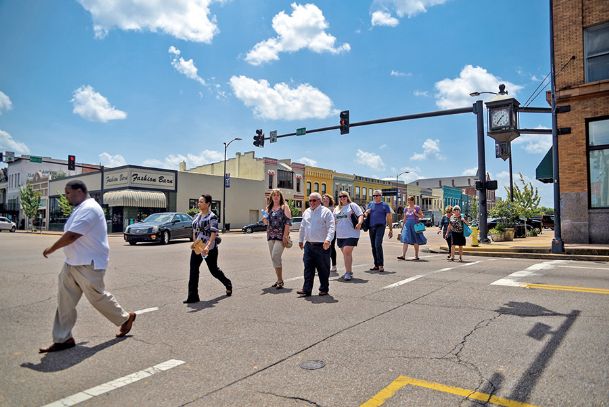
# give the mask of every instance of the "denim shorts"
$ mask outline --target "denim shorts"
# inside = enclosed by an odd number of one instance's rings
[[[343,248],[345,246],[350,246],[354,247],[357,246],[359,238],[347,238],[343,239],[337,238],[337,245],[339,248]]]

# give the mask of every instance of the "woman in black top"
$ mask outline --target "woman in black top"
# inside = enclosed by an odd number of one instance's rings
[[[200,301],[198,293],[199,271],[200,266],[204,258],[211,274],[225,286],[227,296],[232,296],[232,284],[217,265],[218,253],[217,243],[219,243],[218,232],[218,218],[211,210],[212,195],[205,194],[198,199],[198,207],[200,211],[193,221],[193,238],[196,242],[197,239],[201,239],[205,246],[201,254],[197,254],[192,249],[190,260],[190,274],[188,286],[188,298],[182,303],[195,303]]]

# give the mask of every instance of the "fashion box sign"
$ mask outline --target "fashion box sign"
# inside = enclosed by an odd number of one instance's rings
[[[104,172],[104,189],[110,189],[124,187],[137,187],[142,188],[167,190],[176,191],[176,175],[172,172],[164,172],[138,168],[127,168],[121,170]]]

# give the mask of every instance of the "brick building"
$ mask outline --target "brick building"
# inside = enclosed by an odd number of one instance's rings
[[[558,128],[571,127],[571,134],[559,135],[559,166],[562,237],[565,243],[609,243],[609,164],[609,0],[554,0],[553,14],[554,28],[554,54],[556,78],[556,106],[570,105],[570,112],[558,114]]]

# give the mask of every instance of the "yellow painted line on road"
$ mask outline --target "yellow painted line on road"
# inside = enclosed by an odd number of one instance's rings
[[[431,382],[401,375],[396,378],[393,382],[379,392],[369,400],[360,405],[363,407],[376,407],[381,406],[399,390],[408,385],[421,387],[445,393],[453,394],[473,400],[491,403],[499,406],[512,407],[537,407],[531,404],[515,401],[500,397],[473,391],[457,387],[444,385],[439,383]]]
[[[522,283],[522,287],[526,288],[537,289],[564,291],[578,292],[591,293],[596,294],[609,295],[609,289],[595,288],[586,287],[570,286],[557,285],[545,284],[540,284]]]

